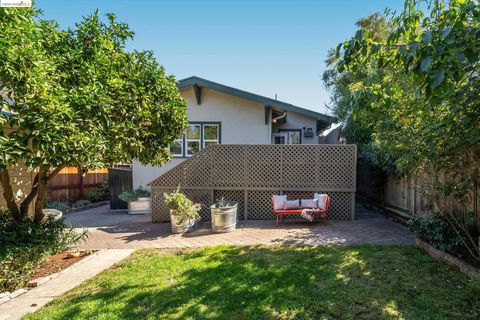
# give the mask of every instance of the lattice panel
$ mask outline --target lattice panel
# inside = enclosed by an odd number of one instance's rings
[[[272,195],[276,194],[280,194],[280,191],[248,191],[248,220],[275,220],[275,214],[272,207]]]
[[[318,146],[312,145],[307,145],[302,148],[298,148],[294,145],[289,145],[284,147],[282,152],[283,170],[283,187],[288,188],[310,187],[313,188],[317,186],[318,182],[316,174],[316,151],[318,150]]]
[[[238,145],[217,145],[213,147],[211,163],[212,167],[212,187],[242,187],[246,185],[245,160],[245,154],[246,146]]]
[[[335,192],[318,192],[321,193],[325,193],[329,195],[331,199],[331,204],[329,212],[329,219],[336,220],[352,220],[354,217],[354,207],[355,193]]]
[[[227,201],[235,201],[238,203],[237,212],[237,219],[240,220],[244,220],[244,191],[240,190],[215,190],[214,195],[214,199],[216,200],[221,198],[222,196]]]
[[[159,187],[166,187],[170,188],[171,187],[180,185],[184,183],[184,168],[187,162],[187,160],[179,164],[162,175],[150,183],[150,187],[152,188]]]
[[[317,163],[319,176],[319,183],[318,188],[327,190],[330,189],[355,189],[356,155],[356,148],[353,146],[342,146],[345,148],[339,148],[335,145],[323,145],[318,151],[318,159]]]
[[[152,207],[152,222],[157,223],[170,221],[170,217],[169,210],[164,203],[164,199],[163,194],[165,192],[169,193],[174,191],[175,190],[170,190],[152,189],[151,195]]]
[[[280,187],[282,182],[281,177],[282,168],[281,161],[281,149],[276,145],[252,145],[247,147],[247,161],[246,166],[248,175],[247,176],[247,186],[254,187]]]
[[[185,194],[189,199],[195,203],[197,203],[201,204],[201,209],[199,213],[202,218],[203,221],[210,221],[211,219],[210,206],[211,205],[210,200],[210,191],[206,190],[181,190],[181,192]]]
[[[210,204],[210,193],[215,190],[215,198],[222,194],[228,199],[239,201],[239,215],[243,218],[244,190],[248,190],[248,209],[249,219],[271,219],[274,215],[271,209],[271,195],[278,190],[291,191],[285,192],[292,196],[310,198],[314,190],[327,190],[332,198],[332,203],[330,215],[331,219],[351,219],[354,215],[352,206],[355,189],[356,149],[355,145],[212,145],[186,160],[151,183],[152,190],[172,190],[180,186],[184,190],[188,190],[193,197],[198,197],[201,202]],[[153,221],[167,221],[169,216],[168,211],[160,201],[155,199]],[[209,210],[202,209],[202,218],[209,220],[210,216]],[[311,190],[307,194],[293,190]]]

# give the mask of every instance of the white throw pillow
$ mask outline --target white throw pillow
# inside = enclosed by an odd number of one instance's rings
[[[327,208],[326,207],[326,203],[327,195],[325,194],[319,194],[315,193],[314,196],[315,200],[316,198],[318,202],[318,208],[323,209]]]
[[[314,199],[316,198],[312,199],[301,199],[301,208],[317,208],[318,206],[318,199]]]
[[[284,208],[285,210],[296,209],[300,208],[300,201],[298,200],[286,200],[284,203]]]
[[[272,197],[274,210],[280,210],[284,208],[284,203],[287,199],[287,196],[285,195],[273,195]]]

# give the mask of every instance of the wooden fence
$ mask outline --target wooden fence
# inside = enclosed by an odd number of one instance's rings
[[[436,210],[434,204],[429,202],[422,192],[423,185],[422,179],[418,177],[404,178],[400,179],[386,175],[381,171],[363,164],[360,160],[357,169],[357,193],[374,201],[386,208],[408,217],[430,213]],[[473,212],[476,208],[480,208],[480,189],[476,189],[476,197],[473,192],[470,198],[474,199],[466,209]],[[460,212],[464,209],[450,197],[443,200],[448,203],[447,207],[451,208],[452,212]],[[473,201],[477,201],[477,206],[474,205]]]
[[[95,189],[100,184],[108,179],[108,169],[100,169],[88,171],[87,173],[83,173],[76,167],[66,167],[49,182],[48,189],[49,197],[50,201],[75,201],[80,199],[87,193]]]

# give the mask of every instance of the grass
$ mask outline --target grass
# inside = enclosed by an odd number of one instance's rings
[[[24,319],[259,319],[478,319],[480,315],[480,285],[452,267],[434,260],[415,247],[363,245],[359,246],[339,246],[297,247],[284,246],[236,247],[223,246],[194,251],[172,251],[168,253],[152,250],[137,251],[130,258],[69,292],[62,298],[55,300],[37,313],[28,315]]]

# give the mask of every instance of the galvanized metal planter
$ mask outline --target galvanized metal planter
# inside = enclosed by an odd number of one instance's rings
[[[211,209],[212,231],[219,233],[222,233],[234,231],[236,229],[237,217],[237,210],[238,204],[235,202],[229,202],[230,205],[223,207],[218,207],[212,204]]]
[[[171,231],[173,233],[181,234],[185,233],[190,232],[198,228],[201,224],[201,218],[195,219],[191,219],[185,218],[175,215],[173,215],[171,210],[170,209],[170,213]]]
[[[128,205],[128,213],[133,215],[138,214],[146,214],[151,213],[151,198],[147,197],[140,197],[142,198],[138,198],[138,200],[129,202]]]

